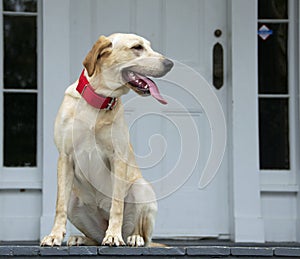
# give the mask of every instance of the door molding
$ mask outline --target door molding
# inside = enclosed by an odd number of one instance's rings
[[[54,124],[56,113],[58,110],[66,88],[70,83],[70,31],[70,23],[69,14],[70,0],[54,0],[50,1],[44,1],[43,10],[43,40],[44,44],[43,53],[43,85],[44,89],[43,94],[43,137],[43,181],[42,214],[40,228],[40,238],[50,233],[52,224],[54,220],[56,193],[56,177],[57,173],[56,164],[57,166],[58,153],[53,141],[54,137]]]
[[[230,0],[230,5],[231,48],[231,67],[232,97],[232,137],[232,160],[231,199],[231,208],[232,210],[231,223],[233,238],[235,242],[264,242],[264,224],[261,211],[260,184],[258,157],[258,114],[257,91],[257,34],[256,30],[257,12],[257,1],[239,0]]]

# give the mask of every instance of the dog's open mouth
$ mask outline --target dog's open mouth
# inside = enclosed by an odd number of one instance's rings
[[[161,95],[156,84],[149,78],[145,76],[130,70],[125,70],[121,73],[123,74],[123,79],[129,84],[132,89],[140,95],[145,96],[147,96],[151,95],[162,104],[167,104],[167,102]]]

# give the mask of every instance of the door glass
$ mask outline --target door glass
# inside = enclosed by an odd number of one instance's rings
[[[4,0],[3,3],[3,10],[5,11],[24,12],[37,12],[37,1],[35,0]]]
[[[3,13],[2,11],[3,26],[2,30],[3,36],[4,55],[3,70],[3,158],[3,166],[8,167],[37,167],[37,122],[38,85],[37,74],[37,22],[38,18],[37,11],[37,0],[3,0]]]
[[[264,26],[270,30],[270,35],[266,40],[258,36],[258,55],[259,61],[258,65],[259,71],[259,94],[288,94],[288,70],[287,49],[288,29],[288,25],[284,23],[270,23],[266,24],[258,23],[258,30]]]
[[[287,19],[288,17],[288,1],[286,0],[259,0],[258,5],[258,18],[261,19]]]
[[[36,75],[37,68],[36,35],[36,17],[24,16],[4,16],[4,87],[7,89],[37,89],[37,82]]]
[[[28,94],[18,93],[5,93],[4,96],[4,166],[12,167],[29,166],[36,166],[37,140],[36,142],[37,128],[37,95],[33,93]]]
[[[260,165],[261,169],[290,169],[289,158],[289,124],[288,117],[289,119],[288,98],[260,98],[259,103],[259,122],[260,126],[259,131],[260,151]]]
[[[288,49],[289,31],[288,2],[287,0],[258,0],[258,14],[259,18],[258,23],[258,82],[259,104],[259,142],[260,164],[260,169],[265,170],[290,170],[290,148],[289,117],[290,94],[289,87]]]

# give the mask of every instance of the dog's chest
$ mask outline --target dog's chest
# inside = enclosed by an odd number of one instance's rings
[[[110,156],[113,152],[113,146],[114,146],[112,133],[112,129],[116,127],[112,121],[107,119],[99,113],[86,113],[82,112],[77,114],[74,119],[72,132],[73,146],[75,152],[79,152],[90,153],[97,151],[101,156]]]
[[[111,195],[111,167],[110,162],[114,152],[113,149],[113,141],[110,135],[111,124],[104,121],[99,121],[96,117],[92,118],[91,114],[87,115],[83,113],[77,115],[73,123],[73,155],[75,158],[75,176],[78,188],[84,197],[94,196],[92,189],[96,189],[100,195],[101,193],[107,196]],[[90,199],[83,199],[87,201]],[[98,197],[97,199],[103,200]]]

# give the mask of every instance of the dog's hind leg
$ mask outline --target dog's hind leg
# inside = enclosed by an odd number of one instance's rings
[[[154,227],[155,219],[157,210],[157,206],[156,203],[151,203],[153,204],[149,204],[145,210],[142,216],[142,232],[144,237],[145,245],[145,246],[149,246],[151,244],[153,231]]]
[[[139,179],[136,183],[133,184],[125,201],[124,219],[123,228],[123,234],[127,241],[127,245],[132,246],[149,246],[151,242],[154,225],[157,209],[157,204],[155,199],[155,195],[150,184],[143,179]]]
[[[151,242],[154,225],[155,218],[156,214],[156,205],[155,203],[151,203],[149,204],[136,204],[136,206],[141,208],[137,208],[137,212],[138,210],[140,212],[139,217],[136,221],[135,224],[133,231],[127,237],[127,245],[130,246],[134,246],[138,247],[143,246],[149,246]],[[123,225],[126,226],[126,223]]]
[[[88,245],[99,245],[104,237],[106,228],[108,224],[101,214],[100,210],[96,207],[91,207],[87,205],[82,203],[79,198],[72,193],[69,204],[68,209],[68,218],[73,225],[85,235],[81,236],[76,235],[69,238],[67,243],[69,246]]]

